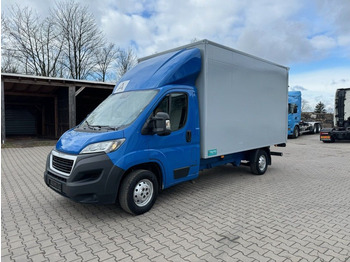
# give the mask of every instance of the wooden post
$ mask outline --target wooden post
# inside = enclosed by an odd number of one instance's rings
[[[5,142],[6,137],[5,118],[5,101],[4,86],[4,82],[5,81],[1,80],[1,143],[4,144]]]
[[[74,86],[69,86],[68,91],[68,102],[69,120],[69,128],[72,128],[76,126],[76,106],[75,91],[76,87]]]
[[[46,117],[45,110],[46,109],[45,105],[42,105],[41,109],[42,115],[42,128],[41,132],[43,137],[46,135],[45,132],[45,123],[46,125],[45,121],[46,121],[45,115]]]
[[[56,95],[54,98],[54,107],[55,123],[55,138],[58,138],[58,99]]]

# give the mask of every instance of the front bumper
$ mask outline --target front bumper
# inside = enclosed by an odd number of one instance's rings
[[[69,175],[63,175],[62,172],[57,172],[50,164],[51,158],[50,153],[47,160],[46,169],[44,173],[44,179],[47,186],[48,186],[60,194],[73,200],[74,201],[84,203],[89,203],[110,204],[115,202],[117,198],[118,190],[121,179],[124,173],[124,170],[114,165],[108,156],[104,153],[89,154],[83,155],[78,155],[76,159],[73,167]]]

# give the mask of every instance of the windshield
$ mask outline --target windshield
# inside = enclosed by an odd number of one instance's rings
[[[134,91],[118,93],[110,95],[107,99],[102,102],[84,121],[80,126],[85,129],[108,128],[116,130],[127,126],[131,124],[139,115],[155,96],[158,90],[143,90],[141,91]]]

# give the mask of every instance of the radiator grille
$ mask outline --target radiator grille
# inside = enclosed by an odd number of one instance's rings
[[[52,158],[52,166],[57,170],[67,174],[70,174],[74,161],[74,160],[63,158],[53,155]]]

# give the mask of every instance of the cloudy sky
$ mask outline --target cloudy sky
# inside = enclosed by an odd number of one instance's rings
[[[290,67],[290,76],[289,80],[290,90],[301,90],[304,99],[308,101],[312,110],[317,102],[321,101],[325,103],[327,107],[333,108],[334,93],[337,88],[350,88],[350,0],[245,0],[97,0],[77,0],[89,7],[100,27],[110,41],[124,48],[131,46],[135,49],[138,57],[148,55],[181,45],[188,44],[194,39],[207,39],[274,62]],[[39,15],[47,15],[50,8],[54,5],[54,1],[48,0],[2,0],[1,4],[2,10],[5,14],[8,7],[16,2],[21,6],[28,6],[37,11]]]

